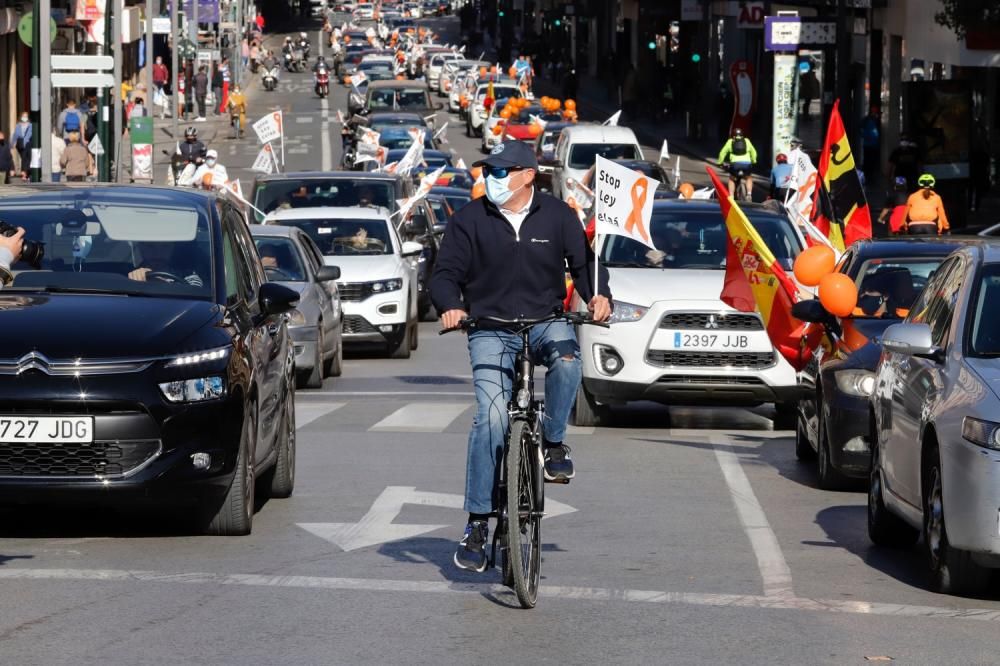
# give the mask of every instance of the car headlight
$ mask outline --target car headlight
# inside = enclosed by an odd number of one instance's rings
[[[225,382],[223,376],[211,376],[201,378],[172,381],[159,384],[159,388],[167,400],[175,403],[204,401],[222,397],[225,392]]]
[[[297,309],[293,309],[286,313],[287,322],[291,326],[301,326],[307,324],[306,319],[304,314]]]
[[[962,429],[962,434],[963,438],[970,442],[979,446],[995,450],[1000,450],[1000,424],[967,416],[963,418]]]
[[[371,282],[371,288],[374,293],[380,293],[398,290],[402,289],[403,281],[400,277],[386,280]]]
[[[613,311],[610,319],[610,323],[614,323],[635,322],[641,320],[650,308],[621,301],[615,301]]]
[[[873,372],[861,369],[847,369],[834,372],[836,383],[840,391],[849,395],[860,397],[867,397],[872,394],[875,384],[875,376]]]
[[[166,367],[183,367],[222,360],[227,357],[230,351],[229,346],[186,354],[174,357],[167,362]]]

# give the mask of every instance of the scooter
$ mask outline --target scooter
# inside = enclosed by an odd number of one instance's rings
[[[278,81],[278,71],[277,66],[263,72],[263,78],[262,83],[266,91],[275,91]]]
[[[292,64],[295,72],[302,72],[306,64],[304,52],[301,48],[297,48],[292,51]]]
[[[284,52],[283,55],[283,64],[287,71],[292,72],[296,71],[295,66],[295,62],[292,52]]]
[[[328,70],[324,67],[322,67],[317,70],[315,77],[315,93],[321,98],[327,97],[329,90],[329,77]]]
[[[299,48],[303,53],[305,58],[308,59],[310,51],[310,42],[305,39],[300,39],[297,44]]]

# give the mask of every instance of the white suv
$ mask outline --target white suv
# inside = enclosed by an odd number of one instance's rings
[[[575,424],[589,426],[605,424],[612,414],[607,406],[648,399],[665,404],[755,405],[770,402],[777,405],[779,420],[794,414],[798,396],[796,372],[772,346],[758,313],[738,312],[720,300],[725,275],[726,231],[716,202],[668,200],[655,203],[649,231],[657,251],[623,236],[604,237],[599,259],[609,272],[614,305],[611,328],[583,326],[578,332],[583,363],[583,382],[576,401]],[[743,208],[782,266],[790,272],[793,259],[805,247],[802,236],[786,217],[749,203]],[[577,295],[574,309],[585,308]]]
[[[340,267],[341,276],[337,283],[343,311],[343,342],[347,345],[354,343],[382,344],[393,358],[408,358],[418,344],[418,300],[417,259],[424,247],[419,243],[402,241],[390,220],[390,214],[385,208],[365,207],[316,207],[309,208],[279,209],[269,213],[264,223],[300,227],[318,244],[326,263]]]

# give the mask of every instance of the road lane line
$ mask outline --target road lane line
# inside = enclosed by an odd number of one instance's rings
[[[442,432],[459,416],[470,407],[470,403],[435,403],[417,402],[405,405],[371,427],[369,431],[428,432]]]
[[[794,596],[791,573],[776,537],[741,465],[739,459],[722,436],[712,434],[709,438],[713,446],[716,458],[721,468],[742,525],[751,543],[763,582],[765,597],[790,598]]]
[[[387,397],[400,396],[451,396],[468,397],[473,396],[473,392],[470,387],[470,390],[462,392],[458,391],[422,391],[418,390],[408,391],[310,391],[307,393],[303,392],[303,397],[310,396],[353,396],[376,397],[383,396]]]
[[[319,403],[305,403],[296,401],[295,412],[296,424],[297,428],[302,428],[314,421],[347,405],[341,402]]]
[[[199,572],[167,572],[135,570],[40,569],[0,568],[0,580],[49,580],[106,583],[129,583],[243,586],[249,587],[388,592],[480,595],[489,594],[513,599],[511,590],[504,585],[485,583],[461,583],[445,581],[395,580],[289,575],[235,574]],[[546,599],[603,602],[644,603],[804,611],[910,618],[950,619],[1000,623],[1000,610],[996,609],[930,606],[847,600],[627,589],[544,585],[539,587],[539,596]]]
[[[332,170],[332,155],[329,124],[321,126],[320,130],[321,138],[321,167],[323,171],[328,171]],[[329,111],[328,96],[321,99],[321,121],[328,121]],[[324,33],[320,29],[318,38],[319,52],[320,56],[324,55]]]

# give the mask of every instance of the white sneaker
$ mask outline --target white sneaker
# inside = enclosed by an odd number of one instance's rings
[[[198,122],[206,122],[206,118],[204,117],[198,117],[193,121]]]

